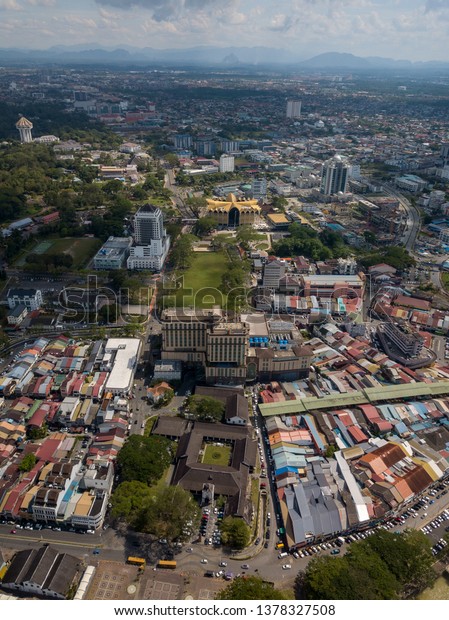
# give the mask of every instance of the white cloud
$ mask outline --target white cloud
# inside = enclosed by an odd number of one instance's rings
[[[0,0],[0,10],[9,11],[22,11],[23,7],[16,1],[18,0]]]
[[[67,14],[60,16],[53,16],[52,20],[60,24],[75,25],[79,25],[91,29],[97,29],[98,26],[94,19],[72,14]]]
[[[57,0],[27,0],[27,4],[32,5],[30,6],[50,7],[56,6],[57,2]]]

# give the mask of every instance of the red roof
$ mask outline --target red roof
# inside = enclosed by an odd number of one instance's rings
[[[399,295],[394,301],[394,305],[398,306],[402,306],[410,308],[414,308],[420,310],[428,310],[432,307],[429,301],[403,295]]]
[[[368,440],[368,438],[365,434],[361,429],[360,427],[353,425],[354,426],[349,426],[347,429],[348,432],[354,440],[358,443],[360,443]]]
[[[49,461],[53,460],[53,455],[58,448],[60,444],[60,440],[58,439],[47,438],[44,441],[36,452],[36,456],[40,459],[45,461]]]

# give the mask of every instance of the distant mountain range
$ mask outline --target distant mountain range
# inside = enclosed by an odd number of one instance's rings
[[[15,48],[0,48],[0,64],[85,64],[158,65],[178,65],[244,67],[263,65],[285,65],[299,70],[325,72],[385,70],[426,70],[449,69],[449,62],[432,61],[422,62],[415,62],[378,57],[361,57],[348,53],[331,52],[320,54],[306,60],[287,50],[260,46],[256,47],[228,47],[200,46],[183,49],[155,49],[150,47],[140,48],[125,45],[118,47],[105,47],[94,44],[68,46],[60,45],[44,50],[34,50]]]
[[[369,57],[361,57],[348,53],[329,52],[318,55],[299,63],[300,67],[311,69],[363,70],[376,69],[402,69],[439,68],[449,68],[449,63],[437,61],[415,62],[407,60],[397,60],[375,56]]]

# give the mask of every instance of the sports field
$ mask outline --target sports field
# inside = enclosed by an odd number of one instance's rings
[[[73,259],[73,264],[72,269],[79,269],[85,267],[90,259],[92,258],[101,246],[101,241],[97,239],[88,237],[82,237],[80,238],[67,238],[49,239],[38,243],[26,254],[21,256],[16,262],[16,266],[22,266],[26,264],[26,258],[27,254],[36,254],[40,255],[49,254],[70,254]]]

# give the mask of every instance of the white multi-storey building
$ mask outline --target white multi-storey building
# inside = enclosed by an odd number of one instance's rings
[[[300,118],[301,112],[301,101],[288,100],[287,103],[286,114],[287,118]]]
[[[338,154],[325,162],[322,167],[321,182],[320,192],[325,195],[328,196],[339,193],[339,192],[346,193],[350,167],[346,159]]]
[[[127,263],[128,269],[146,270],[145,269],[160,271],[162,268],[170,247],[170,239],[164,228],[162,211],[156,206],[148,204],[140,208],[134,218],[134,237],[136,245],[130,248],[130,253]]]
[[[234,170],[235,164],[235,160],[234,156],[227,154],[223,153],[220,157],[219,165],[219,169],[220,173],[233,172]]]

